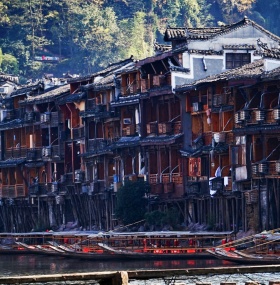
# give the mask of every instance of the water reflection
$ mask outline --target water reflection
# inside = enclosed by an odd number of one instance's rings
[[[61,257],[43,256],[35,255],[29,254],[31,255],[0,255],[0,275],[11,276],[15,275],[46,274],[67,273],[82,272],[126,270],[149,269],[174,269],[197,268],[227,266],[235,265],[235,264],[225,261],[211,259],[191,260],[145,260],[141,261],[127,260],[123,260],[119,261],[115,260],[109,261],[90,261],[74,259],[69,259]]]
[[[31,255],[0,255],[0,276],[35,275],[67,273],[77,273],[82,272],[128,270],[147,269],[176,269],[199,268],[236,266],[236,264],[230,262],[213,259],[189,260],[165,260],[135,261],[131,260],[111,261],[89,261],[74,259],[69,259],[61,257],[42,256],[29,254]],[[128,285],[154,285],[179,284],[194,285],[197,283],[210,283],[213,285],[220,285],[221,282],[233,282],[239,285],[244,285],[246,281],[257,281],[261,284],[268,285],[270,280],[280,280],[280,273],[255,273],[253,274],[225,274],[219,275],[213,274],[194,276],[184,276],[173,278],[170,277],[162,279],[138,280],[130,280]],[[95,282],[89,281],[84,281],[81,283],[78,281],[71,281],[71,284],[96,284]],[[65,281],[54,283],[60,285],[65,285]],[[40,283],[40,285],[48,285],[52,283]]]

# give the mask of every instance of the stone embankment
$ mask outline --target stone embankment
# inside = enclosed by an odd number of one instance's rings
[[[280,272],[280,265],[269,265],[265,266],[243,266],[229,267],[207,268],[200,268],[182,269],[176,270],[172,269],[156,270],[119,271],[101,272],[74,273],[70,274],[35,275],[25,276],[4,277],[0,277],[0,284],[22,284],[26,283],[30,284],[34,283],[67,281],[77,281],[96,280],[101,285],[128,285],[130,280],[146,280],[158,278],[163,278],[181,276],[194,276],[212,274],[218,275],[219,274],[236,274],[255,273]],[[280,285],[280,280],[268,280],[270,285]],[[244,283],[247,285],[261,285],[260,283],[253,281],[249,281]],[[234,282],[221,282],[220,285],[238,285]],[[186,284],[181,282],[179,283],[175,282],[169,284],[176,285],[184,285]],[[213,285],[210,283],[196,283],[196,285]]]

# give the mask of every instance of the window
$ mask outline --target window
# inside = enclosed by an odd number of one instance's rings
[[[226,53],[226,69],[231,69],[239,67],[245,64],[247,64],[251,62],[251,54],[249,53]]]

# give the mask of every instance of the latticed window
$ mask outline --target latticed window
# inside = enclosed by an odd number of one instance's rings
[[[247,64],[251,62],[251,54],[249,53],[226,53],[226,69],[231,69],[239,67],[245,64]]]

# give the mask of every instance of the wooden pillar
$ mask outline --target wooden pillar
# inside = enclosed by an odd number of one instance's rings
[[[122,272],[117,272],[112,280],[112,285],[128,285],[128,273],[124,271],[120,271]]]
[[[270,193],[268,192],[270,192],[269,188],[270,190],[269,184],[268,186],[269,180],[266,178],[266,206],[266,223],[265,228],[267,231],[270,227]]]
[[[246,210],[245,207],[245,203],[244,201],[245,197],[243,192],[241,195],[241,205],[242,221],[242,230],[245,231],[246,226],[245,211]]]

